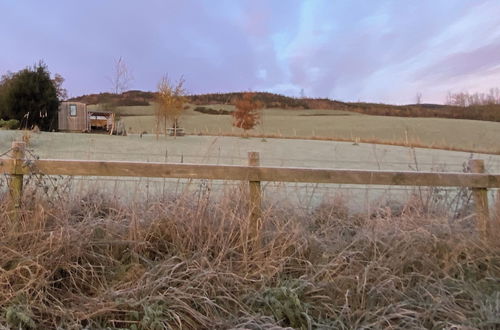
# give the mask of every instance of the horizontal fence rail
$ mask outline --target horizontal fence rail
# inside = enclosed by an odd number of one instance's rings
[[[401,171],[386,171],[308,168],[288,167],[265,167],[230,165],[173,164],[117,161],[61,160],[49,159],[32,161],[19,164],[15,160],[9,159],[0,160],[0,173],[25,175],[30,174],[84,176],[115,176],[200,179],[221,180],[254,181],[317,183],[377,185],[415,186],[464,187],[477,188],[500,188],[500,174],[485,174],[450,172],[423,172]]]
[[[483,237],[487,235],[490,220],[487,195],[487,188],[500,188],[500,174],[490,174],[484,173],[484,162],[480,160],[471,160],[468,165],[472,173],[446,172],[377,171],[369,170],[327,169],[319,169],[288,167],[260,167],[259,154],[254,152],[249,153],[249,166],[153,163],[118,161],[66,160],[47,159],[25,160],[25,144],[21,142],[13,142],[11,156],[7,158],[0,158],[0,174],[6,174],[11,176],[11,185],[10,191],[15,207],[20,208],[22,192],[22,179],[24,175],[35,174],[50,175],[88,176],[179,178],[194,179],[225,180],[248,181],[250,189],[250,201],[253,209],[251,213],[257,224],[261,215],[261,196],[260,181],[277,182],[313,183],[367,185],[412,186],[465,187],[472,188],[476,210],[478,230]]]

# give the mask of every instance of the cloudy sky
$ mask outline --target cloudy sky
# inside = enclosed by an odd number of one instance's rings
[[[88,0],[84,1],[28,0],[0,0],[0,74],[21,69],[40,60],[45,61],[52,73],[60,73],[66,80],[65,86],[71,96],[111,90],[109,78],[112,74],[114,61],[122,57],[134,75],[130,89],[154,90],[161,77],[166,74],[175,79],[183,74],[190,93],[220,92],[248,90],[274,92],[294,96],[304,95],[312,97],[326,97],[347,101],[367,101],[397,103],[414,103],[416,94],[421,92],[424,102],[443,103],[448,92],[483,91],[500,86],[500,0],[208,0]]]

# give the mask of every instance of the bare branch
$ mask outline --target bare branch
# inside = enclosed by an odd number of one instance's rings
[[[115,94],[120,94],[124,92],[130,88],[130,84],[133,80],[133,77],[128,67],[122,57],[117,60],[115,60],[113,74],[109,79],[111,83],[112,87],[112,92]]]

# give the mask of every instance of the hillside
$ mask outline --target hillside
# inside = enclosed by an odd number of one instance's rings
[[[353,102],[343,102],[322,98],[295,98],[282,95],[264,92],[257,92],[255,98],[263,103],[265,108],[296,109],[323,109],[342,110],[371,115],[385,116],[439,118],[468,119],[500,122],[500,105],[486,105],[463,107],[433,104],[394,105],[375,103]],[[132,90],[119,94],[106,93],[83,95],[69,100],[83,102],[90,105],[111,103],[118,106],[146,106],[155,100],[156,93]],[[219,104],[234,104],[235,100],[240,97],[244,92],[233,92],[231,93],[220,93],[191,95],[187,96],[189,102],[196,105]]]

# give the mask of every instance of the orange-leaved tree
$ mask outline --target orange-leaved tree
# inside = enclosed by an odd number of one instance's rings
[[[184,104],[186,101],[186,91],[184,87],[185,80],[182,76],[177,82],[171,82],[167,76],[164,76],[158,84],[157,103],[155,110],[156,131],[157,139],[160,132],[160,127],[162,123],[165,131],[165,135],[167,135],[167,121],[171,121],[173,126],[174,132],[173,131],[174,136],[177,136],[177,130],[180,116],[181,116],[184,110]]]
[[[244,129],[245,133],[249,130],[253,128],[260,123],[260,110],[263,106],[261,102],[255,100],[255,93],[245,92],[242,97],[235,101],[236,110],[232,113],[233,117],[233,126]]]

